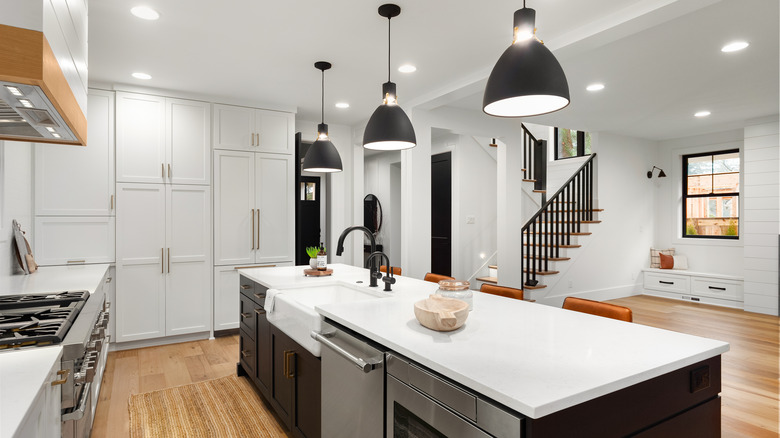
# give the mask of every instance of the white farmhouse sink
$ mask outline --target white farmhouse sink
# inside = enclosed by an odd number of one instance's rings
[[[267,313],[267,320],[317,357],[321,355],[321,344],[310,336],[311,331],[321,332],[323,317],[315,310],[315,306],[326,304],[355,302],[385,298],[392,295],[382,293],[378,288],[373,288],[335,284],[294,289],[287,289],[276,296],[273,311]]]

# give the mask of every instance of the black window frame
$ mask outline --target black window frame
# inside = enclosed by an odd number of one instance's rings
[[[706,156],[712,156],[736,153],[740,154],[740,148],[726,150],[682,155],[682,229],[681,227],[682,238],[701,239],[715,239],[736,240],[740,240],[741,230],[740,221],[741,217],[739,206],[741,205],[740,192],[720,193],[717,194],[713,193],[696,195],[688,195],[688,159]],[[687,200],[690,198],[712,198],[715,197],[737,197],[737,234],[733,236],[725,235],[687,235]],[[740,167],[739,174],[742,175],[743,163],[740,155]],[[715,172],[710,175],[715,175]]]
[[[592,155],[585,153],[585,131],[576,130],[577,142],[577,153],[575,156],[567,157],[559,157],[558,148],[558,143],[559,129],[567,129],[569,128],[562,128],[554,127],[554,160],[562,160],[582,157]],[[574,130],[569,129],[570,131]]]

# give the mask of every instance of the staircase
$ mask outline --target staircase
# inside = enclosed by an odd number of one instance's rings
[[[600,211],[594,204],[594,161],[597,154],[592,154],[554,194],[546,200],[546,142],[537,140],[531,136],[526,138],[524,184],[534,184],[533,192],[541,194],[541,208],[522,226],[523,242],[518,264],[509,268],[513,269],[522,268],[522,288],[525,292],[525,300],[534,300],[544,295],[544,290],[548,284],[555,284],[555,275],[560,273],[558,265],[568,263],[581,246],[579,239],[585,239],[591,235],[589,226],[600,223],[597,216]],[[498,284],[498,267],[491,264],[489,276],[477,277],[478,282]],[[525,133],[530,134],[524,125]]]

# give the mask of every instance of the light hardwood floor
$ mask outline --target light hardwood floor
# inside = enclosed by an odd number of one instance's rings
[[[635,323],[642,324],[724,341],[730,343],[730,351],[722,355],[722,437],[778,437],[778,380],[779,378],[780,356],[778,352],[780,333],[780,318],[771,316],[714,306],[679,301],[642,295],[609,301],[632,309]]]
[[[633,309],[635,323],[642,324],[725,341],[731,344],[731,350],[723,355],[722,418],[722,437],[778,437],[778,383],[780,318],[718,307],[645,296],[636,296],[609,301]],[[214,339],[110,353],[98,405],[92,434],[94,438],[128,436],[129,426],[128,401],[129,395],[221,377],[235,373],[238,359],[238,335]]]

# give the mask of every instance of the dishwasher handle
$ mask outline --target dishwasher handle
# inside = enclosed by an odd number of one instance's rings
[[[331,333],[323,334],[313,331],[310,334],[313,339],[318,341],[344,358],[351,362],[365,373],[368,373],[377,368],[381,365],[381,361],[377,361],[369,359],[368,361],[354,355],[335,343],[329,338],[334,335]]]

